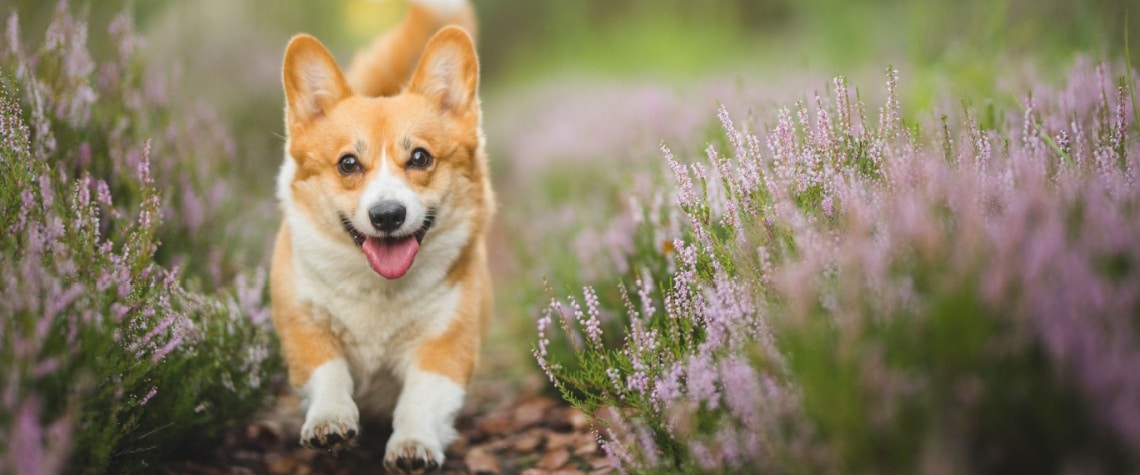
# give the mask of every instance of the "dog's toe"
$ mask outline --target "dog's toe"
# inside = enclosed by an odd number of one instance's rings
[[[356,444],[356,430],[345,430],[343,436],[339,429],[335,428],[316,428],[317,434],[309,436],[302,436],[302,445],[309,448],[330,450],[335,449],[348,448]]]
[[[318,449],[338,450],[351,447],[355,444],[358,431],[356,413],[346,413],[344,414],[322,414],[307,418],[301,432],[301,444],[307,447]]]
[[[420,474],[436,470],[440,467],[443,457],[442,453],[429,447],[422,443],[414,440],[408,440],[389,446],[385,458],[384,465],[390,471],[411,474]]]

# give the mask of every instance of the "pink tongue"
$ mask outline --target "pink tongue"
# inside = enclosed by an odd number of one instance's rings
[[[412,265],[419,248],[419,243],[413,235],[404,239],[396,240],[368,237],[363,244],[362,248],[373,270],[387,279],[396,279],[402,277]]]

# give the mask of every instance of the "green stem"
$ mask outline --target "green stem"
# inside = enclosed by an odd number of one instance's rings
[[[1032,122],[1040,137],[1042,137],[1060,157],[1063,162],[1070,162],[1072,161],[1068,154],[1063,150],[1059,146],[1050,135],[1044,132],[1039,122],[1035,118],[1031,118]],[[1024,111],[1028,111],[1028,109],[1025,105],[1021,103],[1020,99],[1015,96],[1014,99],[1021,106]]]

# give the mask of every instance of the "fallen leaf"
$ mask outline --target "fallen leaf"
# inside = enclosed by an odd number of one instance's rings
[[[556,403],[552,399],[544,398],[540,398],[523,404],[517,407],[514,412],[514,430],[519,431],[543,421],[549,411]]]
[[[508,438],[498,438],[493,440],[482,445],[483,448],[491,452],[498,452],[512,447],[512,440]]]
[[[586,456],[591,455],[597,453],[599,448],[596,442],[592,439],[586,442],[581,443],[574,449],[573,454],[580,456]]]
[[[542,445],[544,438],[543,430],[539,429],[533,429],[516,437],[513,442],[512,448],[515,452],[524,454],[533,452],[539,448]]]
[[[590,462],[591,467],[595,469],[612,468],[612,464],[610,460],[605,457],[601,457]]]
[[[267,458],[267,466],[270,472],[276,474],[290,474],[296,472],[298,462],[295,457],[287,456],[282,456],[278,454],[271,454],[265,458]]]
[[[511,432],[512,428],[512,415],[508,412],[499,412],[489,414],[476,421],[475,425],[478,430],[487,435],[499,435]]]
[[[570,455],[569,451],[565,448],[559,448],[559,449],[548,451],[538,463],[535,467],[550,470],[555,470],[561,468],[569,461]]]
[[[547,441],[546,445],[548,449],[567,448],[577,445],[576,443],[579,439],[579,435],[575,433],[550,433],[547,437]]]
[[[501,467],[497,458],[480,447],[476,447],[468,451],[464,458],[465,463],[469,472],[474,474],[487,475],[498,475],[501,471]]]
[[[590,420],[586,414],[575,408],[569,408],[567,411],[567,417],[570,424],[575,430],[580,430],[588,428]]]

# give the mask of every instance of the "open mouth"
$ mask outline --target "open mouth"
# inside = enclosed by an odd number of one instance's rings
[[[434,224],[435,218],[435,210],[430,210],[425,218],[422,226],[416,231],[410,234],[399,236],[392,235],[386,236],[373,236],[365,234],[354,227],[346,216],[341,215],[341,221],[344,228],[350,237],[363,251],[373,270],[387,279],[396,279],[402,277],[410,268],[426,234]]]

